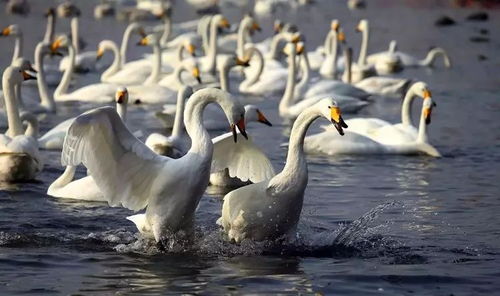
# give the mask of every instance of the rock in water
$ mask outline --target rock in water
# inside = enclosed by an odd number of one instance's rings
[[[453,19],[447,16],[443,16],[436,20],[435,25],[438,26],[446,26],[455,25],[456,23]]]
[[[470,14],[467,18],[467,20],[472,21],[487,21],[489,19],[489,15],[485,12],[478,12],[476,13]]]

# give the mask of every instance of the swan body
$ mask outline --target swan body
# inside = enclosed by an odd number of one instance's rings
[[[403,104],[402,113],[402,119],[403,123],[394,124],[375,118],[358,118],[345,121],[349,126],[349,130],[344,138],[335,140],[335,145],[331,145],[335,132],[332,128],[326,128],[324,132],[306,137],[304,148],[307,153],[316,153],[329,155],[344,154],[393,154],[416,155],[422,154],[437,157],[441,156],[438,150],[428,143],[427,138],[426,127],[430,122],[431,109],[435,106],[425,83],[419,82],[413,85],[408,91]],[[411,102],[415,96],[423,97],[423,104],[418,131],[411,123],[410,112]]]
[[[340,133],[344,134],[342,128],[346,127],[342,120],[338,106],[332,99],[323,99],[303,111],[294,123],[292,128],[286,164],[282,171],[273,177],[264,181],[239,188],[225,195],[223,203],[221,216],[217,222],[221,226],[230,240],[240,242],[246,239],[259,241],[264,240],[273,240],[289,236],[295,231],[302,209],[304,194],[308,181],[307,163],[303,150],[304,136],[311,123],[317,118],[321,116],[334,123]]]
[[[106,201],[94,180],[90,175],[73,181],[76,170],[76,166],[66,166],[65,170],[49,187],[46,194],[54,197],[88,201]],[[116,109],[118,114],[122,120],[126,120],[126,115],[128,99],[127,89],[123,88],[119,88],[116,93]],[[74,118],[69,121],[68,129],[73,122]],[[67,128],[66,130],[64,134],[66,134]]]
[[[447,68],[451,67],[451,62],[449,57],[445,50],[441,48],[432,48],[427,54],[426,58],[421,60],[411,55],[397,50],[397,44],[394,40],[390,42],[388,51],[385,51],[369,55],[367,58],[367,62],[370,64],[376,64],[381,62],[379,61],[392,57],[396,57],[399,61],[401,67],[431,67],[434,65],[435,61],[438,56],[442,56],[444,64]]]
[[[25,80],[33,78],[18,67],[10,66],[4,71],[2,79],[2,87],[4,92],[5,106],[7,115],[9,130],[4,134],[0,134],[0,181],[12,182],[33,180],[42,169],[43,165],[38,151],[38,147],[36,139],[38,131],[38,123],[34,115],[27,118],[29,121],[28,130],[22,131],[22,122],[24,118],[20,116],[14,91],[14,85],[18,84]]]
[[[147,207],[145,215],[129,219],[138,223],[138,229],[147,236],[152,236],[158,242],[174,237],[181,239],[187,239],[192,235],[195,210],[208,184],[213,148],[211,140],[201,121],[203,110],[208,103],[217,102],[224,110],[233,130],[238,127],[244,136],[246,135],[244,127],[244,108],[227,93],[216,89],[202,89],[193,94],[187,103],[184,115],[187,132],[193,142],[187,154],[178,159],[174,159],[158,155],[133,136],[123,123],[113,108],[105,107],[94,109],[79,116],[71,126],[65,141],[62,157],[62,165],[77,165],[82,162],[86,167],[111,206],[122,206],[136,211]]]
[[[408,87],[411,82],[411,79],[398,78],[390,77],[377,76],[373,76],[364,79],[354,84],[356,87],[363,90],[368,93],[380,95],[385,96],[402,96],[406,91]]]

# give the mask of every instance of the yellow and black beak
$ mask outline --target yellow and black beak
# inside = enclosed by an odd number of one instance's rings
[[[186,49],[189,54],[193,57],[195,57],[196,46],[190,43],[191,44],[186,45]]]
[[[294,35],[291,39],[290,41],[293,43],[295,43],[295,44],[301,41],[301,35],[299,34],[294,34]]]
[[[430,96],[432,96],[430,91],[426,89],[425,89],[423,93],[423,98],[424,100],[430,98],[432,97]]]
[[[97,61],[101,59],[104,53],[104,49],[103,51],[102,48],[98,48],[96,56],[96,59]]]
[[[118,104],[122,104],[123,103],[125,99],[126,91],[118,91],[116,97],[116,101]]]
[[[245,59],[241,59],[237,57],[235,58],[236,60],[236,65],[240,66],[247,67],[250,65],[249,62],[249,60]]]
[[[241,134],[248,140],[248,136],[245,129],[245,121],[243,116],[236,124],[231,124],[231,129],[233,136],[234,141],[236,144],[237,140],[237,134],[236,127],[237,127]]]
[[[32,65],[29,65],[28,69],[26,70],[36,74],[37,73],[38,73],[33,67]]]
[[[272,124],[271,124],[260,110],[257,110],[258,122],[265,124],[269,126],[272,126]]]
[[[198,67],[194,67],[192,71],[192,74],[195,79],[196,79],[199,84],[202,84],[202,81],[200,75],[200,71]]]
[[[50,49],[53,54],[55,54],[57,51],[61,46],[61,39],[57,39],[50,45]]]
[[[431,121],[432,108],[436,107],[436,103],[432,102],[432,103],[431,107],[428,107],[424,108],[423,112],[424,118],[426,125],[428,125],[432,122]]]
[[[24,80],[36,80],[36,76],[33,75],[26,71],[22,71],[22,73]]]
[[[331,121],[339,133],[340,135],[344,135],[344,133],[343,128],[348,128],[347,124],[344,121],[341,115],[341,112],[339,107],[331,106],[330,109],[330,113]]]
[[[339,41],[344,43],[345,41],[345,36],[344,32],[339,32],[337,35],[338,42]]]
[[[254,22],[251,27],[251,31],[253,32],[257,31],[260,32],[261,30],[261,29],[260,25],[256,22]]]
[[[149,42],[147,37],[143,37],[137,44],[139,46],[146,46],[150,43]]]
[[[228,20],[225,18],[224,18],[220,21],[219,26],[222,28],[230,28],[230,24]]]
[[[305,48],[303,44],[297,44],[296,51],[297,55],[301,55],[304,51]]]
[[[10,27],[8,27],[4,29],[0,32],[0,36],[9,36],[11,34],[11,30]]]

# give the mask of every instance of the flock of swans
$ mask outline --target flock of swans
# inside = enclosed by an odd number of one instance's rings
[[[208,185],[237,188],[225,195],[218,223],[228,239],[235,242],[284,238],[294,232],[300,217],[308,176],[306,154],[392,154],[441,156],[428,140],[427,130],[435,103],[427,83],[386,76],[409,67],[431,66],[439,55],[443,57],[445,66],[450,67],[450,59],[442,48],[433,48],[423,61],[398,50],[396,42],[390,42],[389,50],[369,55],[369,21],[361,20],[356,28],[363,35],[358,58],[355,62],[340,23],[333,19],[323,46],[309,51],[302,35],[294,25],[275,21],[275,34],[261,42],[252,42],[252,36],[261,29],[255,18],[249,15],[243,16],[236,33],[222,34],[231,26],[222,14],[201,17],[199,21],[173,25],[169,13],[160,14],[164,24],[151,28],[133,21],[126,29],[120,46],[110,40],[102,40],[94,51],[82,52],[79,45],[79,15],[68,12],[71,21],[71,36],[55,34],[55,11],[51,8],[47,14],[47,30],[44,38],[35,47],[34,68],[23,55],[23,35],[19,26],[12,24],[0,31],[1,39],[13,39],[15,47],[11,65],[3,71],[0,125],[5,131],[0,137],[0,180],[7,182],[33,181],[42,171],[44,159],[40,150],[60,150],[64,172],[48,187],[47,194],[53,197],[106,202],[110,205],[144,212],[128,217],[142,234],[159,242],[171,238],[187,240],[192,236],[197,206]],[[282,170],[277,172],[264,152],[246,132],[246,125],[257,123],[272,126],[258,106],[258,98],[277,94],[282,97],[276,104],[279,114],[291,128],[286,161]],[[158,118],[173,131],[169,135],[154,133],[145,137],[127,125],[127,108],[128,104],[156,104]],[[377,118],[354,117],[344,121],[341,113],[354,113],[375,100],[376,95],[403,97],[400,124]],[[101,104],[76,117],[65,120],[43,135],[38,134],[38,113],[56,113],[61,102]],[[151,53],[138,60],[127,60],[128,45],[135,38],[137,45],[151,48]],[[73,82],[81,76],[100,72],[100,82],[72,89]],[[21,89],[21,84],[35,78],[39,95],[27,96]],[[321,132],[306,136],[309,125],[318,118],[324,118],[326,124]],[[419,123],[415,126],[411,116],[411,107],[416,98],[421,104]],[[76,169],[82,163],[87,169],[87,177],[75,179]],[[207,131],[222,128],[231,130],[213,139]],[[57,67],[43,58],[57,55],[64,56]],[[104,65],[102,56],[113,54],[112,64]],[[115,102],[116,107],[101,105]]]

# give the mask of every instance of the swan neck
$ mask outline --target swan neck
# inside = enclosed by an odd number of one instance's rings
[[[17,101],[14,90],[14,84],[9,81],[9,67],[4,73],[2,80],[2,86],[4,94],[5,106],[6,113],[8,122],[8,130],[6,134],[10,137],[12,137],[23,134],[22,125],[19,113]]]
[[[448,56],[444,50],[440,48],[435,48],[431,50],[430,50],[427,55],[425,59],[419,62],[420,65],[425,66],[433,66],[434,63],[438,55],[442,55],[444,60],[444,63],[446,67],[450,67],[451,65],[450,61]]]
[[[288,58],[288,74],[286,87],[282,98],[279,105],[279,113],[283,116],[292,103],[294,94],[295,87],[296,65],[296,55],[293,49]]]
[[[366,60],[367,50],[369,39],[369,29],[368,24],[367,26],[362,32],[362,40],[359,57],[358,58],[358,63],[356,63],[360,66],[362,66],[366,64]]]
[[[54,37],[55,19],[54,15],[50,14],[47,17],[47,22],[46,31],[44,37],[43,42],[47,43],[51,43]]]
[[[270,47],[269,56],[270,59],[277,59],[278,55],[278,49],[280,42],[286,39],[286,34],[283,32],[276,35],[272,38]]]
[[[20,119],[21,123],[27,123],[27,127],[24,133],[25,136],[29,136],[34,138],[37,139],[39,134],[39,123],[37,117],[31,113],[27,112],[24,112],[24,113],[20,115]]]
[[[20,57],[21,57],[23,50],[23,37],[22,33],[19,32],[15,39],[15,46],[11,63],[13,63]]]
[[[184,47],[182,43],[178,45],[176,51],[176,57],[178,62],[180,63],[183,59],[183,55]]]
[[[73,179],[76,171],[77,166],[66,166],[65,170],[50,186],[47,193],[49,194],[54,193],[53,190],[62,188],[63,187],[70,183]]]
[[[245,18],[243,18],[238,29],[237,36],[237,41],[236,54],[239,58],[243,57],[244,51],[245,39],[246,35],[248,32],[248,20]]]
[[[329,30],[328,34],[326,35],[323,47],[324,51],[324,53],[326,56],[330,55],[331,51],[331,44],[332,40],[333,30]]]
[[[220,86],[222,90],[229,92],[229,66],[225,64],[222,64],[220,67],[219,72],[220,82]]]
[[[427,131],[427,125],[425,121],[424,108],[423,106],[422,110],[419,123],[419,127],[418,131],[417,142],[426,143],[428,142]]]
[[[181,136],[182,132],[184,129],[184,109],[186,97],[186,88],[182,88],[179,92],[178,94],[176,108],[176,112],[173,125],[172,131],[172,135],[173,137],[177,137]]]
[[[101,75],[101,80],[103,81],[107,79],[111,76],[118,72],[121,68],[122,63],[120,54],[117,46],[115,42],[111,41],[110,40],[108,44],[108,41],[105,46],[105,49],[110,49],[113,53],[114,57],[113,58],[113,62]]]
[[[297,94],[302,94],[302,93],[308,85],[310,80],[310,66],[308,57],[306,53],[304,52],[300,57],[301,77],[300,81],[297,83],[296,88],[298,90]]]
[[[415,92],[411,87],[407,92],[403,100],[403,102],[401,112],[401,116],[402,124],[407,125],[412,125],[411,111],[411,107],[415,96]]]
[[[217,40],[218,36],[217,29],[217,23],[215,22],[211,22],[210,27],[209,51],[208,64],[208,72],[212,74],[215,74],[216,67],[217,47]]]
[[[182,73],[183,71],[187,71],[185,64],[181,63],[175,68],[173,76],[174,78],[175,84],[180,85],[184,85],[184,83],[182,79]]]
[[[247,48],[246,56],[250,57],[251,58],[256,57],[256,61],[257,67],[256,71],[251,72],[254,74],[248,76],[240,85],[244,88],[249,87],[259,81],[261,76],[264,69],[264,58],[261,52],[257,48],[253,47],[252,47],[248,49]]]
[[[78,17],[73,17],[71,20],[71,30],[72,42],[75,52],[78,55],[80,53],[79,42],[79,22]]]
[[[335,78],[337,74],[337,65],[336,65],[338,53],[338,44],[337,39],[336,32],[332,31],[330,31],[329,35],[331,40],[329,44],[328,45],[328,53],[326,58],[324,62],[324,67],[326,67],[327,68],[323,71],[320,70],[321,74],[326,77],[335,79]]]
[[[125,65],[126,61],[128,48],[129,40],[134,30],[137,29],[138,25],[137,23],[131,23],[131,24],[127,26],[126,30],[124,32],[121,44],[120,49],[121,62],[122,66]]]
[[[127,119],[127,103],[124,102],[120,104],[117,103],[116,105],[116,109],[118,114],[124,123],[126,123]]]
[[[73,72],[74,68],[75,58],[75,51],[72,45],[70,43],[68,46],[68,51],[69,65],[65,71],[61,80],[61,81],[58,86],[54,92],[54,98],[56,99],[60,96],[66,93],[69,87]]]
[[[153,44],[153,52],[152,71],[150,75],[144,83],[146,85],[155,84],[160,80],[161,72],[161,49],[159,44]]]
[[[167,16],[167,17],[164,18],[164,23],[162,36],[160,38],[160,45],[162,46],[166,46],[168,42],[168,40],[171,34],[171,18]]]
[[[48,111],[52,112],[56,112],[56,106],[53,97],[49,95],[48,88],[46,81],[45,76],[43,61],[44,54],[43,50],[47,43],[39,43],[35,50],[35,65],[38,70],[37,77],[37,84],[41,102],[41,105],[47,108]]]

